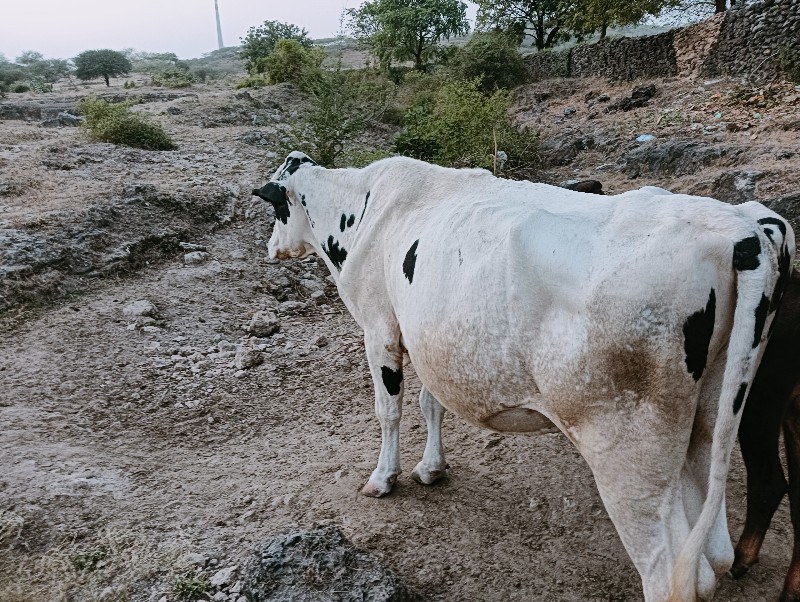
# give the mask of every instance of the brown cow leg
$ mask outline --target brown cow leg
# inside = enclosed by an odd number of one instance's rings
[[[735,560],[730,572],[734,578],[741,578],[753,564],[758,562],[759,552],[772,517],[788,489],[778,453],[782,406],[770,408],[769,404],[763,405],[752,394],[746,405],[739,432],[739,439],[747,474],[747,511],[744,529],[735,549]]]
[[[788,468],[789,468],[789,492],[791,515],[794,533],[794,543],[792,559],[785,581],[783,591],[780,598],[780,602],[800,602],[800,407],[800,398],[796,397],[790,405],[784,423],[784,435]]]

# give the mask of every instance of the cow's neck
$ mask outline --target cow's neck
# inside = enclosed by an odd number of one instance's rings
[[[320,256],[326,261],[334,279],[338,281],[339,275],[347,263],[347,259],[354,245],[359,229],[368,209],[370,192],[363,184],[358,170],[342,170],[330,171],[317,168],[298,171],[294,187],[303,209],[308,217],[315,240],[311,241]],[[313,177],[303,177],[304,173],[313,172]]]

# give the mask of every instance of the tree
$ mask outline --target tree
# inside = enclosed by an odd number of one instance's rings
[[[357,40],[367,46],[383,67],[389,67],[392,61],[401,61],[413,60],[415,69],[421,71],[442,53],[441,40],[468,33],[469,24],[466,18],[466,4],[459,0],[368,0],[358,8],[346,10],[345,16],[348,20],[348,28]]]
[[[315,48],[310,50],[303,47],[296,39],[283,39],[278,41],[272,53],[263,60],[263,64],[269,77],[270,83],[290,82],[307,91],[321,76],[320,68],[325,56],[321,49]]]
[[[648,15],[655,16],[663,10],[677,5],[678,0],[581,0],[577,3],[568,27],[577,35],[589,34],[599,30],[601,39],[606,37],[608,27],[620,27],[639,23]]]
[[[109,78],[127,74],[132,70],[132,65],[130,61],[125,55],[120,52],[108,49],[103,49],[99,50],[88,50],[81,53],[73,60],[76,66],[75,75],[82,80],[90,80],[99,77],[103,77],[107,86],[110,86]]]
[[[267,20],[259,27],[251,27],[241,42],[240,57],[245,61],[247,70],[253,75],[265,72],[266,68],[264,61],[273,51],[279,40],[295,40],[303,47],[309,49],[313,46],[313,42],[308,36],[308,31],[291,24]]]
[[[480,79],[480,89],[485,92],[491,92],[498,88],[512,88],[524,82],[529,75],[524,61],[518,50],[519,43],[516,37],[500,32],[476,32],[466,45],[458,51],[449,64],[449,68],[462,79],[471,80]]]
[[[521,32],[530,34],[534,39],[535,46],[539,50],[553,47],[556,43],[569,37],[568,25],[574,13],[576,3],[571,0],[477,0],[478,8],[477,21],[480,26],[491,27],[517,34]]]

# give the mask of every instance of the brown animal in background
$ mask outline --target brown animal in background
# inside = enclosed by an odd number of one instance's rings
[[[784,495],[788,490],[794,534],[793,555],[780,599],[784,602],[800,601],[800,275],[796,274],[791,277],[773,325],[773,331],[747,400],[739,429],[739,440],[747,472],[747,512],[744,530],[735,549],[735,561],[730,573],[736,578],[743,576],[751,566],[757,562],[760,549],[770,522]],[[789,479],[787,484],[779,456],[779,436],[783,428]]]

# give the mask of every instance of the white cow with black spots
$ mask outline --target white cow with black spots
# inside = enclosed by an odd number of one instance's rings
[[[428,485],[444,474],[446,466],[440,435],[444,407],[476,424],[502,432],[538,433],[557,427],[575,444],[592,470],[607,511],[642,578],[645,600],[679,601],[712,596],[717,578],[730,567],[733,557],[725,513],[725,483],[743,401],[758,364],[780,295],[778,252],[795,252],[793,231],[782,219],[755,202],[734,207],[711,199],[676,195],[665,204],[654,189],[586,201],[584,194],[541,184],[502,180],[485,171],[447,169],[406,158],[390,158],[361,169],[328,170],[298,152],[291,153],[266,185],[253,192],[274,205],[277,220],[268,248],[272,258],[304,257],[315,252],[324,259],[351,314],[363,329],[383,441],[377,466],[361,492],[372,497],[386,495],[401,472],[399,453],[403,359],[407,353],[423,385],[419,401],[428,426],[427,448],[411,476]]]

